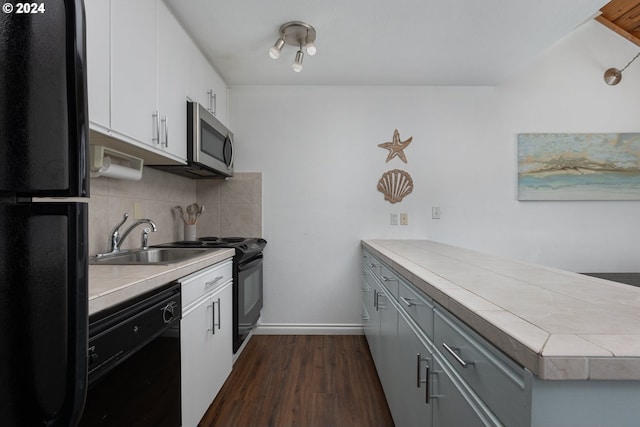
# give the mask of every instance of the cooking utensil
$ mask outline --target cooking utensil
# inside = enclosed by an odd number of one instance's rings
[[[174,210],[185,223],[187,223],[188,220],[182,207],[177,205],[177,206],[174,207]]]

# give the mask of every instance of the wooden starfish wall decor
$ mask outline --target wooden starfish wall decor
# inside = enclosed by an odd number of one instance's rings
[[[384,173],[378,182],[377,189],[384,194],[385,199],[393,204],[401,202],[403,198],[413,191],[413,181],[411,176],[408,172],[398,169],[394,169]],[[396,156],[405,163],[408,163],[404,150],[412,141],[412,136],[405,141],[401,141],[398,130],[395,128],[392,142],[386,142],[377,145],[390,151],[385,162],[388,162]]]
[[[392,159],[397,156],[405,163],[407,163],[407,159],[404,153],[404,149],[412,142],[412,137],[409,137],[406,141],[401,141],[398,130],[395,129],[392,142],[387,142],[378,144],[378,148],[379,147],[389,150],[389,153],[387,157],[386,162],[388,162]]]

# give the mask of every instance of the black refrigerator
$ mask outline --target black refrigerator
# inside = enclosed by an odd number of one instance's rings
[[[87,287],[88,283],[87,246],[88,205],[77,199],[63,199],[89,196],[88,167],[88,113],[86,93],[86,59],[84,6],[82,0],[48,0],[35,4],[4,0],[0,14],[0,424],[4,426],[75,426],[81,414],[86,393],[87,373]]]

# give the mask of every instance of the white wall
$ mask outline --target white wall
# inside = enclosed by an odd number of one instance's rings
[[[625,71],[622,83],[613,88],[603,83],[602,74],[610,66],[623,67],[639,48],[592,21],[555,45],[512,80],[499,87],[235,87],[230,89],[230,115],[237,142],[237,171],[263,171],[263,236],[269,241],[265,264],[265,305],[261,322],[268,325],[359,324],[359,240],[365,238],[428,238],[487,252],[576,271],[637,271],[640,260],[640,202],[518,202],[516,196],[517,170],[516,134],[522,132],[631,132],[640,130],[640,61]],[[382,172],[395,168],[405,169],[412,174],[416,189],[402,203],[391,206],[375,188]],[[413,142],[406,150],[407,166],[396,158],[385,164],[387,152],[376,145],[390,140],[397,127],[403,140],[412,135]],[[389,226],[389,213],[408,212],[410,226]],[[431,220],[431,206],[441,206],[442,220]]]

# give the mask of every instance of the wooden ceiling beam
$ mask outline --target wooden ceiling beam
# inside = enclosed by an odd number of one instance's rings
[[[636,45],[640,46],[640,0],[612,0],[600,9],[601,15],[594,18],[599,22]]]
[[[640,37],[639,37],[624,29],[619,26],[613,22],[609,20],[602,15],[594,18],[599,22],[623,37],[635,44],[640,46]]]

